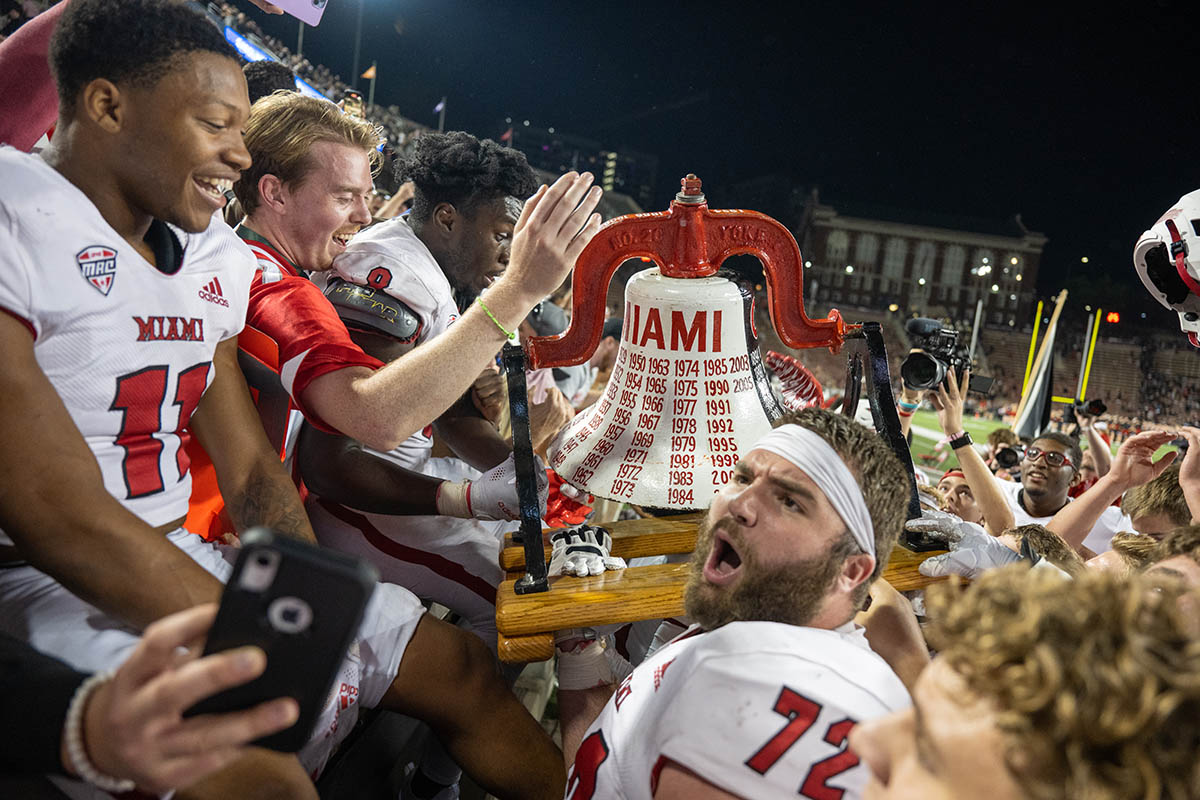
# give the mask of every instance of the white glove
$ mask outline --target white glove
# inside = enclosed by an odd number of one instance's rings
[[[927,559],[918,566],[920,574],[930,577],[940,577],[951,574],[959,575],[968,578],[974,578],[986,570],[1021,561],[1022,557],[1002,543],[999,539],[988,534],[981,528],[970,523],[962,523],[961,537],[951,544],[952,552]]]
[[[487,520],[515,521],[521,519],[514,455],[510,455],[504,462],[488,471],[474,481],[444,482],[439,488],[436,503],[440,515]],[[538,513],[539,519],[545,514],[549,488],[549,482],[544,465],[539,457],[535,456],[534,472],[538,494]]]
[[[552,553],[549,568],[549,575],[570,575],[581,577],[600,574],[607,570],[618,570],[627,568],[624,559],[610,556],[612,541],[609,532],[603,528],[586,525],[560,530],[551,534]]]
[[[922,512],[922,517],[905,522],[906,531],[925,534],[934,540],[947,543],[951,549],[955,549],[958,542],[965,536],[977,531],[986,534],[979,526],[965,522],[956,515],[943,511],[925,508]]]

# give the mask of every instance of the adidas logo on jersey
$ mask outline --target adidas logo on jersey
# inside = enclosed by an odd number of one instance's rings
[[[171,316],[151,316],[144,319],[134,315],[133,320],[138,324],[138,342],[153,341],[204,341],[203,319],[197,318],[186,318]]]
[[[225,307],[229,307],[229,302],[224,298],[219,281],[215,276],[208,285],[199,290],[198,296],[205,300]]]

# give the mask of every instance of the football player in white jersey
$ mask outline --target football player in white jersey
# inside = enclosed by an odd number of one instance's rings
[[[568,779],[566,798],[815,798],[856,797],[867,777],[845,739],[854,724],[907,707],[908,693],[892,669],[872,650],[852,620],[887,561],[904,522],[908,485],[903,468],[882,439],[851,419],[815,408],[789,415],[738,462],[732,482],[717,495],[702,526],[685,595],[685,608],[695,625],[650,656],[621,681],[579,744]]]
[[[223,205],[223,190],[249,162],[239,131],[250,109],[236,54],[207,20],[181,5],[163,0],[75,0],[66,8],[52,41],[51,58],[60,95],[60,120],[46,160],[1,149],[0,226],[0,409],[10,422],[0,430],[0,525],[12,542],[0,555],[0,627],[81,670],[111,669],[137,645],[136,630],[173,611],[217,599],[231,568],[220,552],[180,528],[191,478],[181,444],[193,433],[207,448],[237,526],[259,523],[312,539],[298,496],[259,424],[236,362],[236,337],[243,324],[254,258],[214,213]],[[425,615],[415,597],[397,586],[379,585],[343,669],[343,687],[331,697],[311,740],[296,758],[260,751],[179,795],[193,797],[316,796],[310,779],[351,726],[359,704],[378,704],[427,720],[455,755],[498,794],[546,798],[562,790],[560,753],[492,671],[490,654],[470,636]],[[553,202],[529,204],[529,228],[553,231],[535,238],[533,250],[565,249],[584,222],[565,235],[560,228],[576,205],[556,216]]]
[[[322,544],[367,558],[378,566],[384,579],[404,586],[420,596],[444,604],[468,621],[473,632],[494,651],[496,645],[495,592],[503,576],[498,557],[504,531],[517,529],[518,514],[511,447],[465,395],[448,410],[391,451],[372,450],[355,440],[319,432],[309,418],[296,446],[296,460],[312,494],[306,506]],[[495,283],[509,279],[514,229],[522,212],[521,199],[537,182],[523,154],[460,132],[422,136],[400,170],[414,181],[414,209],[408,216],[383,222],[355,236],[344,252],[335,257],[326,293],[349,327],[353,339],[369,354],[394,364],[433,348],[445,348],[448,336],[459,334],[459,315],[490,308]],[[427,752],[414,779],[417,787],[454,786],[458,773],[452,763]],[[434,427],[461,459],[431,458]],[[455,366],[461,377],[479,373],[479,365],[466,361]]]
[[[1150,573],[1129,579],[1087,569],[1070,581],[1050,572],[1013,565],[985,573],[964,590],[948,586],[926,590],[930,642],[940,653],[916,682],[912,708],[857,726],[850,735],[851,747],[872,774],[862,796],[870,800],[959,800],[966,797],[1000,800],[1105,798],[1111,800],[1200,797],[1200,660],[1196,656],[1196,611],[1200,596],[1182,582],[1153,578]]]

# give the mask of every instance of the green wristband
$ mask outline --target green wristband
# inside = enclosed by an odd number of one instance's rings
[[[481,297],[477,297],[476,302],[499,329],[510,341],[516,340],[517,336],[516,332],[512,332],[506,329],[499,321],[490,309],[484,303]]]

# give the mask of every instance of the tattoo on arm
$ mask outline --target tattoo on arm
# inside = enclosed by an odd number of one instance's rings
[[[310,542],[315,542],[315,537],[294,485],[287,478],[282,469],[276,470],[257,466],[251,473],[238,496],[225,498],[227,508],[236,528],[241,532],[256,525],[266,526],[281,533]]]

